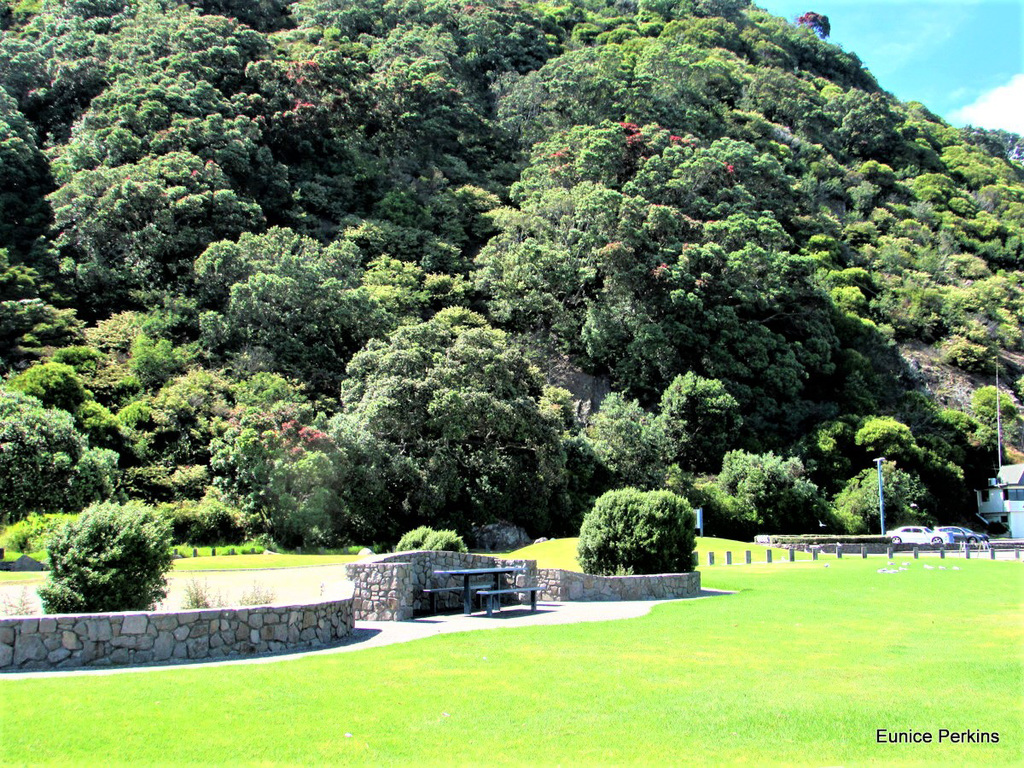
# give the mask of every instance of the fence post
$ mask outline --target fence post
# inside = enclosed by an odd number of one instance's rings
[[[1015,549],[1015,559],[1021,559],[1021,550],[1019,547]]]
[[[770,548],[766,550],[766,562],[768,563],[772,563],[772,552]]]
[[[714,563],[714,552],[708,552],[708,565],[713,567]]]
[[[842,545],[841,543],[837,543],[835,552],[837,559],[842,559]]]
[[[747,565],[751,564],[752,560],[752,552],[748,550],[748,551],[745,552],[745,561]]]
[[[790,548],[788,552],[789,552],[789,561],[794,563],[795,559],[795,550],[794,548]]]
[[[732,554],[730,550],[725,553],[726,557],[726,564],[731,566],[732,562]]]
[[[969,544],[965,544],[964,547],[965,559],[970,559],[970,554],[971,550]]]
[[[894,555],[894,551],[893,547],[890,543],[887,547],[887,556],[889,560],[893,560],[892,559]]]
[[[945,559],[946,553],[945,547],[941,545],[940,546],[939,553],[940,555],[940,559]]]
[[[862,559],[866,559],[867,557],[867,552],[866,545],[862,545],[861,547],[861,551]]]
[[[919,557],[919,548],[918,546],[914,546],[913,551],[913,555],[914,559],[918,559]]]
[[[817,561],[819,552],[818,548],[812,548],[811,552],[812,554],[812,560]]]
[[[995,561],[996,557],[996,551],[993,547],[989,549],[990,555],[990,559]]]

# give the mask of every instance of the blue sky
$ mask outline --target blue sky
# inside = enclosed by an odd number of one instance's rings
[[[828,16],[831,24],[830,41],[859,56],[884,89],[905,101],[919,101],[954,125],[972,124],[990,128],[1000,128],[1024,134],[1024,0],[753,0],[756,5],[791,20],[809,10]]]

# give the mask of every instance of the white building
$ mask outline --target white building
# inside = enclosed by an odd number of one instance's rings
[[[1005,465],[1000,469],[996,478],[991,478],[987,488],[978,491],[978,514],[991,523],[1001,523],[1009,529],[1011,538],[1024,538],[1024,464]]]

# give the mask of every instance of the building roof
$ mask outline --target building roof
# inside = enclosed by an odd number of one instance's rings
[[[999,469],[998,477],[999,485],[1020,485],[1024,484],[1024,464],[1015,464],[1011,465],[1005,465]]]

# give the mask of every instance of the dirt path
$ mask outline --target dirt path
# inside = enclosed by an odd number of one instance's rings
[[[259,602],[288,603],[308,602],[341,596],[345,579],[344,564],[253,570],[197,571],[174,571],[169,576],[169,590],[167,598],[158,606],[158,610],[179,610],[183,605],[187,590],[193,583],[212,599],[213,604],[238,605],[246,595],[252,596],[257,593],[263,599]],[[45,580],[45,573],[38,578],[27,581],[0,583],[0,615],[11,615],[24,612],[27,607],[29,615],[43,613],[36,590]]]

